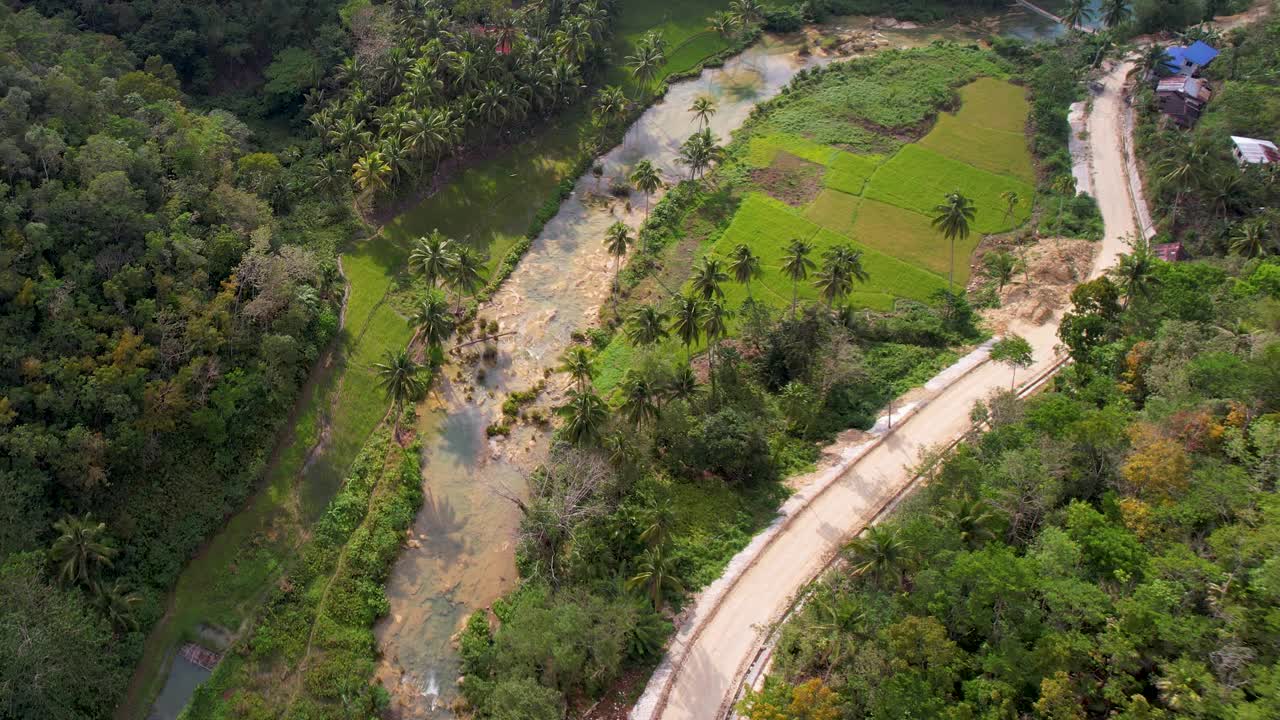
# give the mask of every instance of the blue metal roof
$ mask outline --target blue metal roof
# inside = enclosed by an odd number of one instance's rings
[[[1165,64],[1168,69],[1173,72],[1177,72],[1182,69],[1185,56],[1185,48],[1178,46],[1173,46],[1166,49],[1166,60]]]
[[[1202,41],[1198,40],[1184,50],[1184,56],[1186,60],[1200,66],[1204,66],[1208,64],[1220,54],[1217,50]]]

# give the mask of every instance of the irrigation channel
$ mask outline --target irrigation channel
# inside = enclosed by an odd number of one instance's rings
[[[375,629],[383,659],[377,677],[391,693],[397,718],[450,718],[460,670],[452,639],[470,613],[487,606],[514,587],[517,577],[514,555],[519,514],[501,492],[525,493],[525,476],[547,455],[549,431],[521,423],[505,438],[487,438],[486,427],[500,419],[505,395],[548,381],[542,404],[555,403],[566,383],[553,372],[574,331],[590,328],[609,293],[615,267],[602,242],[606,227],[620,220],[637,229],[644,218],[644,197],[618,198],[608,194],[609,179],[627,175],[638,160],[648,159],[673,183],[688,172],[676,162],[680,144],[697,128],[688,108],[699,95],[715,98],[718,109],[709,126],[723,142],[742,125],[755,105],[776,95],[801,70],[833,59],[799,53],[805,39],[798,35],[766,37],[723,65],[671,85],[665,97],[641,115],[619,145],[600,159],[604,175],[585,174],[499,292],[478,314],[482,319],[498,322],[502,336],[495,360],[481,363],[483,377],[472,367],[450,367],[419,411],[425,500],[386,587],[391,610]],[[840,18],[818,29],[822,33],[874,30],[878,50],[924,45],[936,39],[974,40],[997,33],[1030,40],[1060,35],[1062,27],[1017,7],[1006,13],[959,26],[941,25],[924,27],[860,18]],[[177,658],[149,720],[175,720],[208,671]]]

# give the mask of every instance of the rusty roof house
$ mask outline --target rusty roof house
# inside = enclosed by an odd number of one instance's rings
[[[1160,79],[1156,87],[1156,93],[1161,112],[1169,116],[1182,127],[1192,126],[1200,116],[1211,95],[1206,81],[1186,75],[1173,75],[1175,76]]]
[[[1268,165],[1280,163],[1280,151],[1274,143],[1270,141],[1238,136],[1230,136],[1234,146],[1232,152],[1237,162],[1242,168],[1252,165]]]

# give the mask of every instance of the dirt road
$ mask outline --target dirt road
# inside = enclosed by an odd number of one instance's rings
[[[738,560],[746,569],[703,592],[678,633],[664,661],[630,715],[631,720],[719,720],[727,711],[749,662],[756,655],[763,632],[785,614],[795,594],[815,578],[832,556],[912,480],[907,469],[918,461],[923,450],[946,444],[969,428],[969,411],[975,402],[1010,384],[1010,368],[986,361],[944,387],[926,392],[914,414],[841,472],[834,482],[788,519],[767,542],[756,542]],[[1103,273],[1126,248],[1125,239],[1135,232],[1135,213],[1126,176],[1120,121],[1126,108],[1122,90],[1130,64],[1114,66],[1105,78],[1104,91],[1096,96],[1088,125],[1096,193],[1107,231],[1090,276]],[[1033,343],[1035,366],[1019,377],[1031,378],[1053,365],[1060,311],[1041,326],[1012,328]]]

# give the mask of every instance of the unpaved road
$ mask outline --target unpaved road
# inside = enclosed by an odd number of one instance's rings
[[[943,389],[927,394],[919,410],[847,469],[790,522],[759,554],[717,604],[701,597],[673,641],[667,657],[632,712],[630,720],[715,720],[724,716],[764,631],[785,614],[794,596],[824,568],[830,558],[912,480],[907,469],[917,463],[923,450],[947,444],[968,429],[971,406],[998,388],[1008,388],[1011,378],[1007,366],[986,362]],[[1126,250],[1126,238],[1135,232],[1135,213],[1127,182],[1122,141],[1123,87],[1131,63],[1113,67],[1104,80],[1105,90],[1096,97],[1088,125],[1096,194],[1107,231],[1090,276],[1097,276],[1113,265],[1117,254]],[[1040,327],[1016,326],[1011,329],[1027,338],[1034,347],[1035,366],[1019,376],[1030,379],[1054,364],[1057,329],[1062,310]]]

